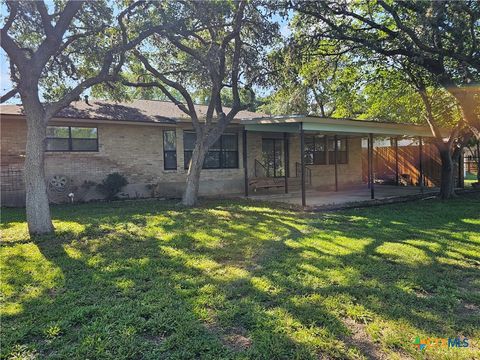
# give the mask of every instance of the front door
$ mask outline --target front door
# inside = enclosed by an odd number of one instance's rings
[[[285,173],[284,160],[284,139],[275,139],[263,138],[262,141],[262,152],[263,164],[265,167],[265,172],[267,177],[283,177]]]

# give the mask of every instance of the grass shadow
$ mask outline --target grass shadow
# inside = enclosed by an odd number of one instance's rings
[[[447,211],[441,202],[422,202],[324,214],[308,214],[252,202],[207,202],[195,209],[181,209],[170,202],[142,201],[55,207],[53,211],[57,234],[32,243],[24,238],[21,211],[7,212],[5,230],[8,238],[1,250],[5,252],[6,280],[10,287],[6,300],[19,306],[3,317],[2,356],[17,351],[38,352],[42,357],[107,358],[333,358],[373,357],[372,351],[355,345],[349,320],[364,326],[372,343],[386,356],[416,354],[410,344],[414,335],[445,337],[458,334],[478,336],[479,311],[480,269],[475,262],[479,260],[478,215],[479,198],[473,198],[466,207],[461,198],[451,202]],[[17,296],[28,286],[36,287],[30,297]],[[41,272],[52,274],[45,281]],[[14,345],[28,346],[19,350]]]

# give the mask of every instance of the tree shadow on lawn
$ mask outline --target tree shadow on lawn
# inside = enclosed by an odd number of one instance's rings
[[[439,337],[474,334],[479,320],[478,311],[460,313],[459,301],[466,300],[478,307],[480,303],[472,288],[465,292],[460,286],[466,278],[480,278],[480,270],[470,262],[478,260],[478,251],[465,251],[476,245],[475,241],[459,238],[458,234],[477,231],[477,226],[461,220],[476,216],[468,208],[449,215],[447,225],[443,218],[429,219],[428,228],[418,219],[428,206],[424,204],[410,214],[402,213],[402,206],[316,215],[274,209],[250,203],[213,203],[197,209],[181,209],[155,202],[146,202],[110,209],[105,206],[71,208],[69,212],[55,214],[56,219],[70,222],[72,218],[83,227],[80,231],[60,230],[55,238],[42,239],[36,243],[43,256],[61,270],[64,278],[55,289],[46,289],[37,298],[24,302],[22,314],[4,317],[4,328],[11,332],[4,344],[5,349],[16,343],[33,345],[42,355],[51,357],[166,358],[293,358],[351,358],[361,355],[371,357],[367,350],[351,348],[350,329],[345,324],[345,318],[374,327],[379,340],[393,352],[410,352],[412,336],[424,334]],[[390,320],[399,325],[392,339],[383,340],[381,332]],[[54,325],[62,329],[59,336],[46,336],[44,331]],[[447,261],[452,255],[461,257],[453,263]],[[462,244],[462,250],[455,249],[454,242]],[[462,231],[452,232],[452,226],[457,226]]]

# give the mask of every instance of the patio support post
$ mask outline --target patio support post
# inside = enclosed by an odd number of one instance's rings
[[[459,154],[458,167],[459,174],[458,177],[459,182],[458,187],[460,188],[464,188],[464,163],[463,150],[461,150]]]
[[[396,186],[399,186],[399,160],[398,141],[398,137],[396,137],[395,140],[395,173],[396,175],[395,180]]]
[[[373,142],[373,135],[371,132],[369,135],[369,140],[370,146],[369,150],[370,168],[370,183],[371,199],[373,199],[375,198],[374,191],[374,183],[373,154],[374,143]]]
[[[306,206],[306,202],[305,181],[305,156],[304,158],[305,146],[304,135],[303,122],[301,122],[300,125],[300,153],[301,159],[300,157],[301,163],[301,187],[302,207]]]
[[[289,156],[288,151],[289,153],[288,144],[288,135],[285,131],[283,135],[284,137],[284,180],[285,192],[287,195],[288,191],[288,176],[289,160]]]
[[[370,179],[371,171],[371,167],[370,148],[371,145],[370,142],[370,137],[368,137],[367,140],[367,186],[370,190],[370,185],[371,181]]]
[[[421,192],[423,193],[424,189],[424,183],[423,164],[423,141],[421,136],[417,139],[419,139],[419,184]]]
[[[337,135],[334,135],[334,165],[335,183],[335,191],[338,192],[338,148]]]
[[[245,197],[248,197],[249,193],[248,184],[248,175],[247,156],[247,130],[243,130],[243,156],[244,176],[244,185]]]

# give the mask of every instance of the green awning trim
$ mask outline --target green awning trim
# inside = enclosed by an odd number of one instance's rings
[[[329,122],[324,122],[320,120],[313,122],[308,120],[303,122],[298,121],[294,122],[278,122],[274,123],[270,122],[256,123],[247,122],[244,126],[246,131],[290,133],[300,133],[301,123],[305,132],[317,132],[338,134],[359,135],[365,136],[371,133],[375,135],[392,136],[403,136],[412,137],[417,136],[428,137],[432,137],[430,129],[424,126],[417,126],[406,124],[394,124],[356,121],[336,121],[326,120]]]
[[[379,135],[404,136],[422,136],[427,137],[432,135],[430,131],[419,127],[414,129],[405,127],[387,126],[383,124],[375,124],[373,127],[371,123],[363,125],[326,124],[314,123],[307,123],[302,124],[305,131],[333,132],[334,133],[367,134],[371,133]]]

